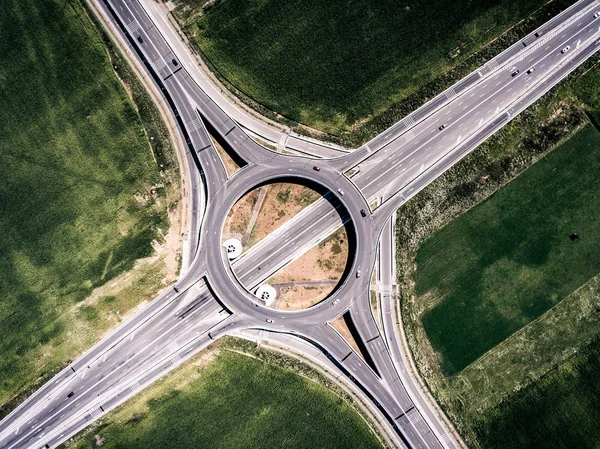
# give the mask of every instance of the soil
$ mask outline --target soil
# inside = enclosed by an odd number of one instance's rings
[[[223,232],[223,239],[234,237],[242,241],[244,250],[246,250],[272,232],[319,198],[320,194],[302,185],[285,183],[278,183],[257,189],[247,194],[234,205],[227,218]],[[272,307],[281,310],[297,310],[312,306],[328,296],[345,270],[348,256],[348,244],[346,230],[342,228],[327,239],[284,268],[267,282],[272,285],[290,283],[301,281],[325,281],[325,284],[301,285],[288,285],[278,288],[279,293],[278,298]],[[254,226],[249,230],[247,225],[251,222],[253,211],[260,206]],[[265,195],[261,205],[259,195]]]
[[[329,323],[333,328],[335,328],[351,347],[362,357],[362,354],[354,338],[345,322],[343,317],[340,317],[335,320]]]
[[[348,243],[345,229],[341,228],[331,236],[285,267],[267,282],[272,285],[276,284],[301,281],[331,280],[338,281],[341,277],[345,269],[348,257]],[[281,298],[273,304],[275,308],[283,310],[296,310],[311,306],[323,300],[334,288],[336,284],[324,286],[317,290],[311,290],[315,286],[302,286],[286,289],[281,289]]]
[[[211,135],[211,140],[217,151],[225,167],[228,177],[231,177],[236,171],[240,169],[240,167],[223,148],[215,139],[214,140]]]
[[[253,191],[242,197],[234,206],[228,214],[223,231],[223,238],[225,239],[233,237],[241,240],[246,231],[249,222],[251,217],[253,208],[258,198],[259,190],[253,190]]]
[[[321,285],[323,286],[314,285],[306,286],[301,284],[297,286],[278,288],[278,297],[276,301],[273,305],[273,308],[280,310],[299,310],[307,308],[319,302],[329,294],[333,286],[331,285]]]
[[[252,246],[296,215],[303,209],[318,199],[321,195],[314,190],[298,184],[280,183],[270,185],[257,220],[248,242],[248,247]]]

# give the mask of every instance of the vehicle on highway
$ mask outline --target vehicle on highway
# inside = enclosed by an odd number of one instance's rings
[[[141,44],[143,41],[143,39],[141,35],[139,35],[138,34],[137,39]]]
[[[520,75],[520,69],[516,69],[516,70],[512,72],[511,76],[514,77],[518,75],[519,73]]]
[[[561,52],[563,54],[567,52],[570,48],[571,47],[567,45],[567,46],[562,49]]]
[[[535,66],[533,66],[527,70],[527,74],[530,74],[535,71]]]
[[[173,65],[177,66],[178,65],[178,61],[174,58],[172,60]]]
[[[179,289],[178,288],[174,286],[173,288],[176,293],[179,293]]]
[[[363,209],[362,208],[360,212],[362,217],[366,217],[366,211]]]
[[[356,278],[359,278],[361,273],[360,269],[359,268],[356,272]]]
[[[443,123],[445,124],[442,124],[439,128],[440,131],[444,129],[448,126],[448,123]]]
[[[320,167],[317,166],[313,166],[313,170],[318,171],[320,171]]]
[[[71,398],[74,394],[74,392],[72,391],[66,396],[69,398]]]
[[[338,193],[342,196],[344,195],[344,191],[340,188],[336,190],[338,191]]]
[[[266,322],[269,323],[273,323],[273,320],[271,319],[266,319]]]
[[[595,18],[599,18],[600,16],[600,11],[596,11],[598,12],[595,12],[594,17]]]
[[[335,305],[339,303],[339,298],[335,299],[332,303],[332,305]]]

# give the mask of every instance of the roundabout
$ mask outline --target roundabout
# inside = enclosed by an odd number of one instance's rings
[[[274,329],[296,327],[304,327],[308,324],[318,324],[331,321],[341,316],[368,287],[370,279],[368,275],[375,262],[377,237],[374,233],[370,215],[362,217],[361,210],[369,210],[367,201],[357,188],[341,173],[327,165],[321,165],[321,171],[314,170],[314,161],[279,155],[275,155],[268,163],[260,165],[248,165],[238,172],[217,193],[207,210],[205,228],[211,231],[202,235],[202,244],[205,249],[207,279],[216,295],[231,312],[238,314],[262,327]],[[346,229],[351,229],[354,235],[347,269],[337,287],[322,301],[306,309],[291,311],[276,310],[263,306],[250,291],[263,281],[274,269],[266,259],[244,274],[244,284],[234,273],[223,247],[221,234],[226,218],[234,204],[248,192],[264,184],[290,179],[303,183],[310,183],[329,193],[314,207],[307,208],[305,214],[299,214],[306,224],[303,231],[309,233],[312,225],[322,218],[322,213],[339,214],[336,204],[343,207],[349,218]],[[275,232],[274,239],[282,238]],[[366,273],[360,277],[361,268]]]

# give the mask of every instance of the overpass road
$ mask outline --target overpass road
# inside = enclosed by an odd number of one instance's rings
[[[367,398],[382,427],[397,447],[426,448],[453,448],[461,445],[430,406],[408,370],[406,357],[400,349],[392,295],[384,288],[393,282],[388,278],[381,281],[380,304],[383,325],[381,330],[370,306],[369,290],[381,236],[380,271],[390,273],[383,265],[390,263],[389,219],[395,210],[556,84],[600,48],[600,20],[593,16],[600,8],[598,0],[581,0],[358,150],[341,156],[312,144],[299,150],[306,156],[292,156],[268,150],[250,136],[272,131],[251,129],[254,125],[202,83],[191,60],[173,42],[151,3],[134,0],[96,0],[109,28],[129,47],[162,94],[186,143],[188,164],[196,169],[191,198],[198,219],[192,224],[186,256],[190,263],[178,282],[58,374],[0,423],[0,447],[9,449],[55,447],[223,335],[258,331],[286,341],[289,347],[301,354],[309,346],[322,355],[323,364],[336,367],[348,386]],[[262,307],[249,292],[345,224],[353,243],[347,273],[329,298],[303,311],[286,312]],[[227,261],[221,246],[221,230],[227,214],[235,202],[253,187],[279,179],[293,179],[319,186],[326,194],[232,262]],[[210,137],[210,132],[246,165],[229,178]],[[329,323],[343,315],[349,320],[361,350],[357,353]]]

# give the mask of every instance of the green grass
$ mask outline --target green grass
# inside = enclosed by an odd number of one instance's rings
[[[362,419],[348,404],[321,385],[279,367],[231,351],[222,351],[206,368],[197,368],[190,364],[182,369],[187,373],[174,373],[184,384],[168,380],[166,385],[157,385],[143,398],[134,398],[115,414],[109,415],[105,426],[91,432],[76,447],[83,449],[96,447],[94,441],[95,433],[105,439],[103,448],[146,448],[224,448],[228,449],[299,448],[380,448],[381,444]],[[133,415],[139,419],[132,423]]]
[[[157,228],[167,226],[165,205],[152,198],[145,204],[133,198],[135,194],[147,194],[151,186],[162,182],[137,113],[112,69],[100,35],[77,0],[12,0],[1,2],[0,11],[0,94],[0,268],[0,404],[5,402],[45,371],[51,370],[71,355],[59,352],[62,345],[71,344],[68,334],[74,324],[72,309],[97,287],[132,267],[136,259],[152,254],[151,241],[157,237]],[[99,316],[93,308],[85,308],[75,318],[92,324]]]
[[[188,33],[220,74],[238,89],[259,103],[294,120],[334,133],[340,133],[356,122],[388,108],[459,62],[543,4],[546,0],[410,0],[406,1],[284,0],[222,0],[199,17],[190,12],[190,0],[186,0],[180,7],[178,15],[187,25]]]
[[[597,218],[600,206],[600,134],[593,126],[588,126],[477,207],[459,217],[423,243],[417,255],[416,291],[420,298],[436,304],[423,318],[423,324],[433,347],[441,354],[443,371],[450,375],[459,372],[487,351],[542,314],[591,278],[600,272],[600,222]],[[581,237],[575,243],[569,240],[570,233],[577,233]]]
[[[596,448],[600,446],[600,429],[597,424],[600,420],[600,341],[596,341],[581,352],[551,371],[538,382],[514,394],[493,410],[481,417],[477,430],[482,446],[488,449],[504,448],[519,449],[545,449]]]

